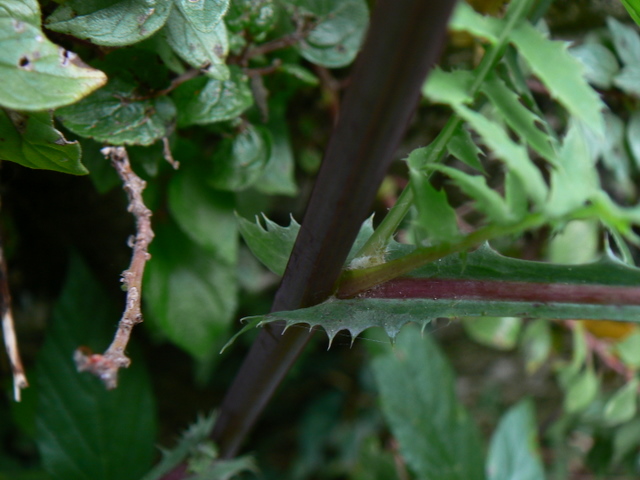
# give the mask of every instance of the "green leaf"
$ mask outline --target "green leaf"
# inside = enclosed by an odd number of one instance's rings
[[[486,467],[488,480],[543,480],[545,476],[542,462],[540,458],[537,436],[537,428],[533,404],[530,400],[523,400],[508,410],[502,417],[496,431],[492,437]]]
[[[219,350],[233,318],[237,303],[237,284],[235,268],[217,259],[196,245],[178,229],[170,225],[156,227],[156,237],[149,248],[154,260],[147,265],[143,287],[143,296],[146,300],[147,318],[150,324],[161,332],[174,343],[196,357],[207,358]]]
[[[615,350],[625,365],[634,369],[640,369],[640,332],[636,331],[626,337],[615,345]]]
[[[582,121],[591,129],[598,134],[602,135],[604,131],[604,124],[601,112],[605,106],[597,94],[587,83],[583,75],[581,65],[567,50],[567,44],[557,41],[551,41],[546,38],[530,24],[525,23],[512,31],[511,40],[532,70],[547,87],[552,95],[572,114]]]
[[[523,105],[519,100],[518,95],[509,89],[500,78],[495,75],[491,75],[483,84],[481,90],[486,95],[502,116],[506,122],[520,138],[524,139],[531,147],[543,157],[552,163],[556,163],[556,153],[554,147],[550,142],[550,137],[537,127],[536,124],[544,124],[543,120]]]
[[[274,273],[281,276],[283,275],[299,230],[300,226],[291,216],[290,225],[286,227],[280,226],[263,215],[265,227],[262,226],[259,218],[253,223],[237,215],[238,227],[239,231],[247,245],[254,255],[270,270]]]
[[[637,65],[640,61],[640,36],[635,28],[631,26],[623,24],[611,17],[607,17],[606,21],[609,30],[611,34],[615,50],[622,62],[627,65]]]
[[[41,21],[41,14],[40,7],[37,0],[0,0],[0,18],[11,18],[32,24],[33,26],[40,27]]]
[[[459,70],[451,72],[446,72],[437,67],[429,75],[422,89],[422,94],[431,101],[435,103],[441,103],[449,105],[467,104],[472,102],[473,98],[469,94],[470,88],[474,80],[474,76],[472,72],[463,70]]]
[[[230,74],[225,62],[229,49],[228,38],[225,23],[220,20],[220,11],[209,6],[227,7],[217,0],[203,0],[196,2],[181,0],[178,4],[180,8],[173,8],[164,31],[168,43],[181,58],[195,68],[205,69],[206,73],[213,78],[221,81],[228,80]],[[189,5],[200,5],[204,3],[204,10],[196,10]]]
[[[584,205],[599,187],[599,182],[593,159],[589,154],[585,141],[576,125],[572,125],[566,135],[557,158],[559,164],[551,171],[551,192],[549,200],[545,206],[546,213],[552,217],[560,217]]]
[[[547,186],[541,173],[529,158],[525,147],[512,141],[501,126],[478,113],[460,105],[454,108],[458,114],[469,123],[472,128],[482,137],[484,141],[500,160],[504,162],[513,173],[519,177],[527,193],[536,205],[542,206],[545,202],[547,194]]]
[[[598,87],[606,89],[611,88],[614,78],[620,69],[618,61],[613,53],[606,47],[598,43],[587,43],[572,48],[568,51],[583,64],[585,77],[589,82]]]
[[[528,212],[529,203],[527,197],[525,189],[520,178],[511,171],[507,171],[505,175],[505,199],[508,209],[515,218],[525,218]]]
[[[488,217],[492,221],[498,224],[508,224],[516,221],[504,199],[494,190],[489,187],[486,183],[485,177],[480,175],[470,175],[460,170],[445,166],[436,164],[431,166],[430,168],[444,173],[453,179],[456,185],[472,198],[474,199],[476,208]]]
[[[640,66],[636,64],[624,66],[621,70],[613,79],[613,84],[628,94],[638,97],[640,97],[640,88],[639,84],[640,78]]]
[[[629,421],[635,416],[637,409],[637,405],[638,387],[640,383],[637,378],[633,378],[617,391],[613,395],[607,402],[604,409],[604,420],[609,425],[618,425]]]
[[[511,350],[516,346],[522,325],[522,319],[517,317],[481,317],[477,318],[463,319],[463,325],[465,330],[470,337],[479,343],[485,345],[502,350]]]
[[[297,188],[294,176],[295,163],[289,130],[286,120],[285,111],[286,106],[282,103],[271,107],[269,111],[269,119],[265,126],[269,133],[271,138],[271,144],[270,155],[260,178],[254,186],[259,191],[271,195],[287,195],[292,196],[297,193]]]
[[[636,23],[640,25],[640,3],[636,0],[621,0],[624,6],[627,10],[630,15]]]
[[[231,76],[229,80],[223,81],[210,78],[201,77],[193,79],[182,84],[174,91],[172,96],[178,109],[178,126],[183,127],[195,124],[205,124],[229,120],[236,118],[253,104],[253,97],[248,82],[248,78],[236,68],[231,68]]]
[[[80,161],[81,149],[79,142],[69,142],[64,137],[53,125],[52,114],[48,112],[23,113],[0,109],[0,130],[3,136],[3,140],[0,144],[0,159],[16,162],[26,167],[51,170],[78,175],[83,175],[89,173]]]
[[[78,373],[73,362],[73,352],[81,345],[88,345],[98,351],[105,348],[112,336],[119,313],[112,310],[110,301],[83,265],[73,257],[66,283],[59,301],[54,309],[51,327],[37,360],[37,376],[38,402],[36,418],[37,442],[46,470],[57,480],[137,480],[150,467],[154,452],[155,432],[154,396],[143,366],[135,356],[131,367],[121,372],[118,389],[107,391],[100,380],[86,373]]]
[[[279,66],[278,70],[283,72],[297,79],[306,85],[311,86],[317,86],[321,83],[318,77],[308,70],[300,65],[296,64],[285,63]]]
[[[138,99],[136,91],[136,85],[115,77],[103,88],[79,102],[56,111],[56,115],[66,128],[79,135],[114,145],[149,145],[170,133],[175,122],[176,110],[172,100],[165,96],[146,99]]]
[[[467,165],[485,174],[484,168],[478,155],[482,153],[481,149],[475,144],[466,128],[461,124],[455,131],[448,143],[447,147],[449,154],[453,156]]]
[[[416,221],[421,243],[426,240],[428,244],[436,244],[455,240],[461,236],[457,224],[457,217],[455,211],[448,202],[447,196],[444,190],[439,191],[434,188],[424,174],[412,166],[411,155],[408,161],[410,168],[411,187],[414,192],[415,205],[418,211]]]
[[[232,265],[236,263],[238,251],[236,220],[233,213],[235,202],[234,196],[227,192],[218,191],[207,185],[201,172],[192,165],[187,165],[183,163],[181,168],[172,178],[169,186],[168,195],[169,207],[173,217],[188,236],[201,247],[215,254],[217,258]]]
[[[314,26],[311,30],[296,46],[302,56],[307,60],[313,63],[330,68],[344,67],[353,61],[359,49],[368,25],[368,9],[366,1],[362,0],[285,0],[292,7],[297,8],[299,13],[310,16],[314,22]]]
[[[174,0],[178,10],[180,10],[194,28],[202,32],[210,32],[216,29],[218,25],[227,12],[229,5],[229,0]]]
[[[496,18],[489,16],[485,16],[478,13],[466,2],[458,2],[449,24],[450,29],[456,31],[466,31],[478,37],[484,38],[493,43],[496,43],[504,27],[504,22]]]
[[[394,436],[398,440],[400,452],[410,468],[415,471],[419,478],[445,480],[480,480],[484,478],[483,469],[482,447],[477,429],[464,407],[456,398],[453,373],[449,364],[429,334],[422,338],[416,330],[407,330],[399,339],[393,352],[376,357],[373,362],[373,371],[380,394],[383,413]]]
[[[564,398],[564,407],[567,413],[573,414],[581,411],[588,407],[595,398],[599,388],[599,381],[596,375],[592,369],[587,367],[583,372],[575,376],[569,385]]]
[[[106,76],[100,71],[83,64],[75,54],[65,50],[49,41],[38,27],[18,19],[0,17],[0,72],[0,76],[3,80],[0,84],[0,105],[17,110],[44,110],[70,104],[89,94],[106,83]],[[28,10],[19,10],[18,13],[28,14]],[[8,13],[14,13],[13,9]]]
[[[276,6],[273,0],[233,0],[225,17],[225,22],[231,31],[236,32],[247,31],[253,39],[261,41],[265,38],[266,34],[274,28],[278,19],[277,10]]]
[[[172,9],[172,2],[168,0],[70,0],[59,6],[47,19],[46,24],[47,28],[62,33],[69,34],[81,39],[88,40],[98,45],[113,46],[120,46],[129,45],[140,41],[152,35],[164,25]]]
[[[547,359],[551,350],[551,335],[548,321],[545,319],[538,319],[527,324],[523,333],[521,340],[521,344],[527,372],[531,374],[537,371]]]
[[[636,418],[620,426],[615,431],[613,445],[613,456],[612,463],[617,464],[626,456],[637,449],[640,444],[640,419]]]
[[[207,177],[207,181],[214,187],[222,190],[241,191],[251,186],[261,177],[270,155],[271,145],[271,139],[268,131],[264,128],[247,125],[243,130],[233,138],[226,138],[222,140],[214,154],[212,160],[213,165],[210,173]]]
[[[627,124],[626,139],[633,157],[636,166],[640,168],[640,111],[632,112],[629,120]]]

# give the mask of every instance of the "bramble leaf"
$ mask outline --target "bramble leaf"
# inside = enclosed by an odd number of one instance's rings
[[[497,428],[492,437],[486,467],[488,480],[541,480],[545,478],[544,468],[540,456],[537,438],[537,429],[533,403],[529,400],[523,400],[511,408],[503,415]]]
[[[81,39],[88,40],[98,45],[113,46],[124,46],[138,42],[150,36],[161,28],[165,24],[172,8],[172,0],[69,0],[55,10],[46,20],[46,27],[57,32],[69,34]]]
[[[482,449],[478,430],[464,407],[456,397],[453,372],[446,359],[430,335],[421,338],[415,329],[400,336],[393,352],[378,356],[373,361],[373,371],[380,394],[382,410],[394,436],[399,441],[399,450],[409,466],[420,478],[450,480],[484,480]]]
[[[36,426],[38,447],[47,470],[55,480],[138,480],[150,466],[154,456],[155,422],[154,397],[149,380],[140,359],[135,356],[131,366],[119,374],[119,389],[106,390],[100,380],[89,374],[77,372],[73,359],[73,352],[81,345],[87,345],[97,351],[103,350],[111,338],[118,313],[110,308],[112,304],[87,269],[77,258],[73,257],[62,295],[55,307],[49,332],[38,356],[36,368],[37,399]],[[134,345],[130,344],[129,349],[133,351]]]
[[[230,74],[225,62],[229,47],[226,27],[224,22],[220,20],[222,15],[226,9],[228,2],[216,0],[205,0],[198,2],[192,2],[181,0],[178,4],[178,8],[173,9],[168,19],[164,32],[168,43],[181,58],[195,68],[205,68],[208,75],[215,79],[223,81],[228,79]],[[194,8],[194,6],[201,6],[200,10]]]
[[[80,161],[81,151],[80,145],[77,141],[71,142],[66,140],[62,134],[54,127],[51,113],[46,112],[21,113],[13,111],[0,109],[0,130],[3,136],[3,140],[0,144],[0,159],[15,162],[30,168],[44,169],[79,175],[83,175],[89,173]]]
[[[178,126],[183,127],[196,124],[205,124],[229,120],[237,117],[253,104],[253,97],[248,84],[248,78],[237,69],[231,67],[231,75],[228,80],[222,81],[211,78],[199,77],[186,82],[181,85],[173,92],[172,97],[176,104],[178,111]]]
[[[363,0],[287,0],[286,3],[292,7],[297,8],[301,14],[310,16],[313,22],[313,27],[297,46],[302,56],[310,62],[330,68],[344,67],[353,61],[359,49],[368,24],[368,10],[367,3]]]
[[[114,77],[105,87],[77,103],[57,110],[55,114],[65,127],[78,135],[115,145],[150,145],[160,138],[165,137],[172,131],[175,120],[176,110],[172,100],[165,96],[147,99],[137,99],[136,85]]]
[[[33,111],[55,108],[75,102],[105,84],[107,79],[101,71],[89,67],[81,62],[75,54],[55,45],[46,38],[38,26],[19,19],[0,16],[0,76],[3,80],[0,84],[0,105],[13,109]],[[16,11],[22,18],[29,18],[33,12],[26,7]],[[12,10],[8,13],[16,13]]]

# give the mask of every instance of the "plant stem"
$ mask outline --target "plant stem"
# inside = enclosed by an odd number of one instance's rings
[[[507,47],[511,31],[525,19],[533,4],[533,0],[514,0],[502,32],[496,43],[488,49],[474,73],[474,81],[470,87],[468,93],[470,98],[474,98],[487,77],[495,68],[497,64],[501,59]],[[364,257],[368,256],[377,257],[381,256],[390,240],[411,207],[415,194],[410,180],[394,205],[368,240],[355,257]],[[424,160],[423,166],[440,162],[444,156],[446,147],[462,120],[458,115],[453,115],[432,143],[430,151]]]
[[[448,18],[454,5],[453,0],[379,0],[373,12],[369,32],[353,71],[351,87],[347,89],[339,119],[332,136],[294,248],[271,310],[289,310],[316,304],[330,296],[361,223],[367,215],[376,192],[419,99],[420,89],[427,72],[437,60],[444,38]],[[309,332],[291,329],[284,333],[281,325],[262,330],[223,401],[213,435],[223,458],[233,457],[266,404],[310,337]]]

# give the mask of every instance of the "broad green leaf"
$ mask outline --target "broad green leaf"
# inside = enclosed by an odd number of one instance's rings
[[[615,346],[615,351],[626,366],[635,369],[640,369],[640,332],[637,331],[620,341]]]
[[[524,140],[537,152],[543,157],[552,163],[556,163],[556,153],[553,146],[550,142],[550,137],[537,127],[536,124],[542,124],[543,120],[522,104],[519,100],[518,95],[508,88],[500,78],[495,75],[491,75],[483,84],[481,88],[482,92],[488,97],[491,102],[497,109],[506,122],[520,138]]]
[[[455,31],[466,31],[478,37],[484,38],[493,43],[497,42],[504,28],[504,22],[496,18],[489,16],[484,16],[478,13],[466,2],[458,2],[449,24],[449,28]]]
[[[41,21],[41,14],[40,7],[37,0],[0,0],[0,18],[12,18],[16,20],[26,22],[32,24],[33,26],[40,27]]]
[[[617,391],[613,395],[607,402],[604,409],[604,420],[610,425],[616,425],[627,422],[635,416],[637,409],[637,399],[639,382],[637,378],[633,378]]]
[[[174,174],[169,186],[168,195],[168,204],[173,217],[188,236],[201,247],[215,254],[217,258],[230,264],[235,265],[238,253],[236,220],[233,213],[235,202],[234,196],[227,192],[218,191],[207,185],[201,172],[193,165],[186,165],[182,163],[180,170]]]
[[[237,284],[235,268],[219,260],[195,244],[175,226],[166,225],[156,228],[156,237],[149,248],[154,260],[147,265],[143,287],[143,297],[146,301],[147,313],[147,321],[174,343],[197,358],[207,358],[220,349],[221,343],[231,323],[237,304]]]
[[[194,28],[202,32],[209,32],[215,30],[227,12],[229,5],[229,0],[174,0],[178,10],[180,10]]]
[[[431,101],[435,103],[441,103],[449,105],[467,104],[472,102],[473,98],[469,94],[470,88],[474,80],[474,76],[472,72],[463,70],[459,70],[451,72],[446,72],[436,67],[429,75],[422,89],[422,94]]]
[[[636,166],[640,168],[640,111],[634,111],[631,115],[629,120],[627,124],[626,135],[626,139],[633,157]]]
[[[426,240],[428,244],[436,244],[455,240],[461,235],[457,226],[457,217],[455,211],[448,201],[445,190],[436,190],[426,176],[420,171],[413,167],[410,156],[409,160],[411,184],[414,192],[414,201],[417,209],[416,226],[421,237],[420,241]]]
[[[592,368],[587,367],[583,372],[575,376],[569,385],[564,398],[564,407],[567,413],[577,413],[588,407],[595,398],[599,388],[599,381]]]
[[[278,12],[274,0],[233,0],[224,20],[229,29],[235,32],[247,31],[253,39],[260,41],[264,39],[267,33],[274,28],[278,19]]]
[[[623,5],[624,5],[630,15],[636,23],[640,25],[640,3],[636,0],[621,0]]]
[[[589,153],[585,142],[579,129],[574,125],[569,130],[564,138],[558,157],[558,165],[551,170],[551,190],[550,197],[544,208],[548,215],[552,217],[560,217],[584,205],[591,197],[594,192],[600,186],[594,163]]]
[[[36,416],[37,442],[44,465],[55,480],[138,480],[150,466],[154,456],[155,426],[154,395],[140,359],[134,356],[131,367],[120,372],[118,389],[107,391],[101,381],[90,374],[77,372],[73,359],[74,350],[82,345],[87,345],[97,351],[103,350],[111,340],[120,309],[113,309],[111,302],[84,265],[74,258],[62,294],[54,310],[49,332],[37,358],[36,377],[38,403]]]
[[[453,373],[449,364],[434,341],[427,335],[421,338],[417,330],[408,331],[398,339],[393,352],[376,357],[373,362],[373,371],[380,394],[383,413],[399,446],[400,453],[409,466],[420,478],[444,480],[484,480],[482,447],[478,430],[462,404],[456,398]]]
[[[205,4],[204,12],[187,7],[174,8],[171,13],[163,31],[169,44],[182,59],[193,67],[197,68],[206,69],[207,74],[213,78],[222,81],[228,80],[230,74],[225,62],[229,49],[227,32],[225,23],[220,20],[219,10],[206,8],[209,4],[217,4],[217,1],[205,0],[194,2],[187,0],[181,0],[180,4]],[[210,16],[210,21],[206,20],[206,15]]]
[[[640,419],[636,418],[618,427],[615,432],[613,443],[613,454],[612,463],[616,464],[629,454],[637,450],[637,449],[640,444]]]
[[[65,127],[79,135],[114,145],[149,145],[172,132],[177,111],[171,99],[165,96],[147,99],[138,99],[135,84],[127,82],[119,78],[114,78],[103,88],[78,103],[57,110],[56,115]]]
[[[501,419],[497,429],[492,436],[486,466],[488,480],[543,480],[545,477],[543,464],[540,458],[539,447],[537,439],[537,427],[533,404],[530,400],[523,400],[508,410]]]
[[[607,17],[606,21],[609,30],[611,34],[615,50],[619,57],[625,65],[637,65],[640,61],[640,36],[636,28],[623,24],[611,17]]]
[[[603,135],[604,125],[601,112],[604,107],[603,103],[596,93],[587,83],[583,75],[581,63],[572,56],[567,49],[567,44],[557,41],[551,41],[546,38],[530,24],[524,23],[513,31],[510,38],[535,75],[547,86],[551,95],[559,101],[568,111],[582,121],[597,134]]]
[[[445,166],[436,164],[429,167],[434,170],[440,171],[452,178],[456,185],[473,199],[474,199],[476,208],[488,217],[492,221],[498,224],[509,224],[516,220],[509,209],[504,199],[494,190],[487,185],[485,177],[480,175],[470,175],[460,170]]]
[[[636,97],[640,97],[640,88],[639,84],[640,78],[640,66],[637,64],[633,64],[623,67],[621,70],[613,79],[613,84],[625,92]]]
[[[483,153],[479,147],[475,144],[466,128],[461,124],[456,130],[447,145],[447,149],[450,154],[467,165],[483,173],[485,172],[484,168],[480,160],[479,155]]]
[[[265,227],[262,226],[259,218],[253,223],[237,215],[238,228],[244,240],[254,255],[270,270],[274,273],[281,276],[283,275],[299,230],[300,226],[292,217],[289,226],[285,227],[280,226],[263,215]]]
[[[501,350],[508,350],[512,349],[516,346],[522,325],[522,319],[517,317],[481,317],[479,318],[463,319],[463,325],[467,333],[473,339],[479,343]]]
[[[107,79],[101,71],[89,67],[80,61],[76,55],[50,42],[38,27],[24,21],[13,18],[0,17],[0,76],[3,80],[0,84],[0,105],[11,109],[32,111],[55,108],[75,102],[105,84]]]
[[[294,176],[295,163],[289,130],[284,111],[286,107],[283,103],[275,105],[271,105],[269,111],[269,120],[264,126],[268,131],[272,140],[271,144],[270,155],[260,178],[254,186],[258,191],[271,195],[287,195],[291,196],[297,194],[297,188]]]
[[[129,45],[140,41],[152,35],[164,25],[172,9],[172,0],[69,0],[55,10],[46,20],[46,27],[57,32],[69,34],[81,39],[88,40],[98,45],[113,46],[120,46]]]
[[[253,97],[249,86],[247,77],[238,70],[232,67],[230,80],[222,81],[210,78],[201,77],[193,79],[184,83],[174,90],[172,97],[178,109],[178,126],[183,127],[196,124],[205,124],[230,120],[236,118],[253,104]]]
[[[551,350],[551,335],[548,321],[545,319],[537,319],[527,324],[524,330],[521,340],[521,346],[527,372],[531,374],[537,371],[547,359]]]
[[[368,25],[368,9],[366,1],[362,0],[286,0],[288,4],[302,14],[310,16],[315,25],[296,47],[304,58],[310,62],[330,68],[344,67],[353,61],[359,49]]]
[[[470,125],[483,139],[486,144],[495,154],[520,179],[527,193],[536,205],[542,206],[545,202],[547,194],[547,187],[542,174],[529,158],[525,147],[512,141],[502,127],[479,113],[459,104],[455,109],[458,114],[467,121]]]
[[[249,125],[233,138],[224,138],[213,155],[211,172],[207,176],[207,181],[216,188],[223,190],[240,191],[250,187],[259,179],[263,172],[270,155],[271,147],[271,138],[268,131],[262,127],[256,127]]]
[[[620,69],[618,61],[613,53],[606,47],[598,43],[587,43],[572,48],[568,51],[580,61],[584,68],[585,77],[589,82],[598,87],[607,89],[612,87],[613,79]]]
[[[79,175],[83,175],[89,173],[80,161],[81,150],[80,143],[67,141],[62,134],[53,125],[52,114],[48,112],[23,113],[0,109],[0,129],[3,137],[0,143],[0,159],[15,162],[30,168],[44,169]]]

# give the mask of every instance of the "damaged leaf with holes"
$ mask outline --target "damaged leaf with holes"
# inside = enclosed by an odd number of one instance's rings
[[[50,42],[38,26],[25,20],[35,20],[32,10],[8,10],[0,11],[0,78],[0,105],[12,109],[34,111],[60,107],[78,101],[106,83],[106,76],[100,71],[86,65],[74,54]],[[8,14],[16,15],[16,17],[4,16]]]

